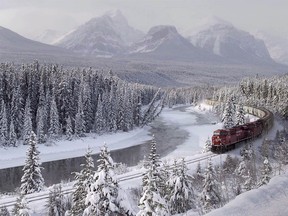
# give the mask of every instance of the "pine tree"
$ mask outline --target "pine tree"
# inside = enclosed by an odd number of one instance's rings
[[[52,98],[50,110],[50,119],[48,132],[49,136],[49,138],[53,140],[54,139],[58,138],[60,132],[60,128],[59,117],[58,111],[55,99],[55,97],[53,94]]]
[[[14,124],[12,120],[10,124],[9,137],[9,146],[11,146],[16,147],[17,145],[17,136],[15,130]]]
[[[98,169],[93,178],[93,182],[89,188],[85,203],[87,207],[84,212],[83,216],[108,216],[119,215],[123,214],[128,211],[127,206],[123,206],[123,202],[124,195],[121,191],[119,194],[119,187],[117,179],[115,178],[114,169],[113,165],[114,163],[105,144],[101,149],[99,162]]]
[[[23,144],[26,145],[28,145],[29,144],[30,134],[33,129],[32,126],[32,117],[30,105],[30,100],[31,99],[27,98],[25,106],[24,119],[24,123],[23,132],[22,136],[24,140]]]
[[[70,141],[73,139],[73,131],[71,117],[68,117],[67,121],[66,122],[66,139]]]
[[[225,107],[222,119],[223,125],[224,123],[224,128],[230,128],[234,126],[235,125],[234,120],[234,116],[235,112],[234,111],[233,102],[231,98],[227,101],[227,102]]]
[[[93,182],[94,164],[93,159],[91,156],[92,151],[91,151],[89,147],[85,155],[86,164],[81,164],[82,169],[79,173],[75,173],[75,180],[76,180],[73,187],[75,189],[72,194],[73,198],[73,205],[71,210],[71,214],[74,216],[82,215],[86,207],[85,203],[85,199],[87,195],[88,191],[88,189],[92,183]]]
[[[43,107],[39,107],[39,109],[37,111],[37,140],[40,145],[40,143],[44,143],[46,142],[45,127],[45,121],[44,117],[45,117],[44,113],[44,109]]]
[[[173,173],[169,181],[168,182],[169,186],[172,188],[169,203],[171,214],[183,213],[186,212],[193,207],[195,207],[194,202],[193,204],[194,198],[193,193],[192,184],[188,178],[187,173],[187,169],[184,158],[182,158],[181,163],[179,168],[175,167],[174,169],[176,169]]]
[[[165,200],[162,195],[164,183],[161,181],[160,174],[158,171],[160,166],[159,161],[159,156],[156,152],[156,143],[154,138],[151,143],[151,147],[150,152],[148,164],[148,169],[144,176],[142,181],[143,183],[143,193],[141,198],[139,202],[139,206],[140,210],[137,214],[137,216],[144,216],[148,215],[155,216],[163,216],[168,215],[170,214],[166,200]]]
[[[212,145],[212,143],[209,136],[205,143],[204,150],[203,148],[203,153],[205,153],[211,151]]]
[[[3,216],[10,216],[10,214],[6,206],[2,206],[0,209],[0,215]]]
[[[44,180],[42,176],[41,171],[42,167],[40,167],[39,158],[39,152],[37,149],[36,136],[33,130],[30,134],[29,145],[27,152],[25,164],[23,168],[24,175],[22,176],[20,189],[22,194],[29,194],[35,192],[41,191],[43,187],[44,183]]]
[[[103,115],[103,106],[101,101],[99,97],[98,101],[97,110],[95,114],[94,130],[96,133],[101,135],[105,130],[105,126],[106,126]]]
[[[7,117],[6,107],[5,106],[4,101],[2,101],[0,117],[0,141],[3,146],[8,146],[9,144],[8,140],[9,140],[8,124]]]
[[[205,213],[206,213],[220,206],[221,200],[221,196],[219,188],[219,186],[215,180],[216,179],[215,172],[212,165],[211,159],[208,160],[208,165],[205,172],[205,177],[203,186],[203,190],[201,195],[201,199],[200,199]]]
[[[53,185],[49,191],[49,195],[48,200],[46,206],[48,209],[48,216],[63,216],[65,212],[64,205],[64,196],[62,190],[61,184],[56,184],[58,185]]]
[[[28,206],[27,203],[25,196],[23,194],[21,195],[17,198],[16,202],[12,211],[12,214],[16,216],[30,216],[30,211]]]
[[[269,162],[267,157],[265,157],[261,171],[262,176],[258,184],[258,187],[260,187],[260,186],[268,184],[269,180],[270,182],[272,172],[272,168]]]
[[[236,125],[241,125],[245,124],[245,115],[244,111],[243,106],[242,104],[239,104],[236,111]]]
[[[85,125],[83,109],[82,94],[79,94],[78,105],[77,113],[75,117],[75,135],[79,137],[82,137],[86,135],[84,135],[85,129]]]

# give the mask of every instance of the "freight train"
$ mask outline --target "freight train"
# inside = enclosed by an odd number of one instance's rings
[[[211,152],[224,152],[228,150],[236,148],[236,144],[255,138],[268,131],[273,125],[274,118],[273,113],[268,110],[264,108],[259,108],[244,106],[244,110],[245,112],[259,117],[259,119],[253,122],[245,123],[247,124],[237,126],[227,129],[219,129],[214,132],[212,138],[212,145]],[[212,104],[216,102],[210,100],[206,100],[207,104]]]

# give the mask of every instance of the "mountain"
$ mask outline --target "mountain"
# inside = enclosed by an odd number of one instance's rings
[[[128,23],[126,19],[119,10],[107,13],[100,17],[97,17],[92,19],[83,25],[82,25],[59,41],[56,45],[72,50],[78,53],[85,54],[90,54],[98,56],[112,56],[123,53],[128,46],[132,43],[138,40],[143,36],[143,33],[131,27]]]
[[[133,56],[150,57],[158,59],[162,59],[177,60],[181,59],[192,60],[204,61],[213,59],[216,56],[209,54],[202,50],[194,46],[186,39],[178,33],[177,29],[173,26],[164,25],[160,25],[151,28],[142,40],[133,44],[130,48],[129,54]]]
[[[205,49],[205,50],[235,62],[246,63],[273,63],[268,51],[263,41],[255,38],[255,37],[247,32],[235,28],[232,24],[215,17],[211,17],[206,19],[202,25],[188,36],[188,38],[193,45],[197,47]]]
[[[253,33],[253,35],[255,35],[255,37],[260,39],[264,41],[267,47],[272,58],[277,62],[288,65],[288,38],[284,38],[277,36],[272,35],[262,31],[258,31]]]
[[[46,30],[40,34],[35,37],[31,38],[34,40],[42,43],[51,44],[51,45],[59,38],[63,35],[63,33],[55,30],[48,29]]]
[[[0,53],[15,53],[19,54],[24,53],[28,53],[37,55],[38,54],[42,54],[46,55],[53,54],[66,54],[69,52],[66,50],[58,47],[45,44],[28,39],[6,28],[2,27],[0,27]]]

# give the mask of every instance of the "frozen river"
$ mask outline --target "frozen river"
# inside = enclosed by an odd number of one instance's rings
[[[125,139],[129,144],[128,148],[127,146],[118,144],[123,147],[119,149],[113,145],[109,146],[109,136],[106,141],[109,149],[111,146],[111,155],[114,161],[124,163],[130,166],[138,165],[136,164],[149,154],[152,135],[154,135],[157,145],[157,150],[161,157],[169,158],[170,157],[176,157],[191,156],[200,152],[201,152],[206,140],[219,125],[213,124],[218,121],[217,117],[211,113],[204,107],[193,107],[183,106],[171,109],[165,109],[157,119],[147,127],[146,135],[143,135],[144,132],[133,134],[133,132],[129,140],[129,132]],[[42,164],[43,169],[42,173],[45,180],[45,184],[48,186],[62,181],[73,180],[73,176],[71,173],[80,170],[80,164],[85,162],[83,156],[69,158],[44,162]],[[22,174],[22,166],[17,166],[0,170],[0,191],[12,191],[17,187],[19,187]],[[98,157],[98,153],[93,155],[94,161],[97,161]],[[115,138],[119,135],[111,135],[111,136],[116,144]],[[49,156],[51,158],[52,153],[43,155],[44,158]],[[144,136],[146,141],[141,141],[140,136]],[[43,152],[47,151],[42,146]],[[60,152],[55,152],[54,154],[58,154]],[[64,151],[61,155],[65,155]]]

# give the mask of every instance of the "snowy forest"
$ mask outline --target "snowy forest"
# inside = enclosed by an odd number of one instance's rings
[[[124,131],[128,131],[136,127],[142,126],[152,121],[159,113],[163,105],[164,93],[154,87],[128,83],[113,75],[111,71],[106,74],[95,71],[91,69],[64,69],[56,65],[40,65],[37,61],[32,64],[19,66],[11,64],[0,64],[0,98],[1,102],[0,123],[0,140],[1,146],[16,146],[22,143],[27,145],[31,130],[36,133],[38,143],[52,142],[53,140],[65,137],[66,139],[70,140],[74,137],[81,137],[88,133],[93,132],[99,134],[109,132]]]

